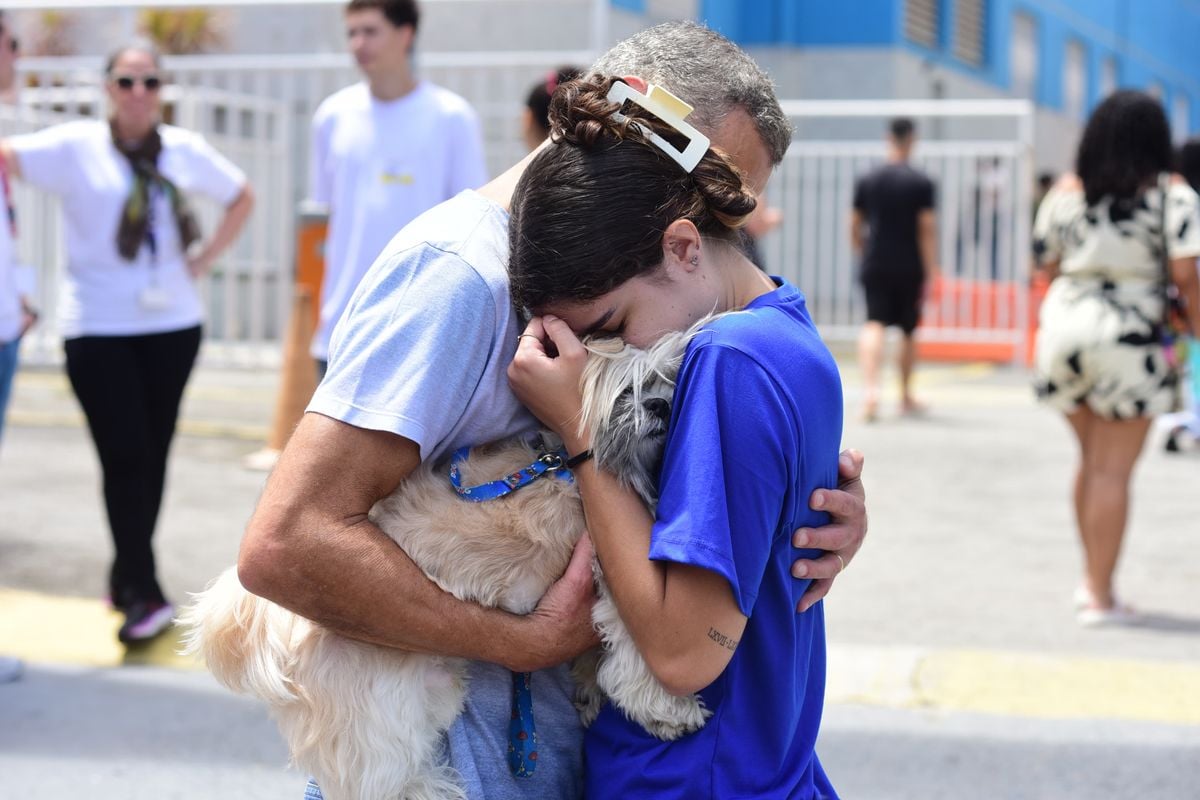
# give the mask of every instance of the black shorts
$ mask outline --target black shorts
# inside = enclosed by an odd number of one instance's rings
[[[862,282],[865,290],[868,320],[890,327],[898,327],[907,335],[911,335],[919,323],[923,281],[921,280],[899,283],[893,280],[879,281],[865,278]]]

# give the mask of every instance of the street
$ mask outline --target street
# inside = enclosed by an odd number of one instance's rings
[[[928,365],[920,373],[917,389],[933,410],[923,419],[900,419],[886,396],[881,420],[868,426],[855,419],[860,393],[855,364],[841,360],[848,404],[844,443],[864,451],[871,535],[825,603],[830,656],[826,715],[817,752],[843,798],[890,800],[905,798],[1198,798],[1200,790],[1200,454],[1166,455],[1153,433],[1136,475],[1130,524],[1119,575],[1120,595],[1146,614],[1140,627],[1085,631],[1076,624],[1070,602],[1080,567],[1068,498],[1074,455],[1068,428],[1057,415],[1035,406],[1023,370],[982,365]],[[286,753],[261,707],[220,689],[198,666],[175,654],[172,637],[129,653],[114,641],[119,618],[102,604],[109,543],[101,507],[96,460],[63,376],[55,370],[27,370],[19,374],[0,461],[0,651],[27,659],[24,679],[0,687],[0,782],[7,796],[55,800],[85,796],[102,799],[242,797],[300,799],[305,779],[286,767]],[[240,464],[264,439],[274,403],[275,374],[201,369],[189,387],[156,543],[163,586],[178,604],[234,561],[241,532],[265,478]]]

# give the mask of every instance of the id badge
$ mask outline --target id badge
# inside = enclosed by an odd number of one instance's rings
[[[139,303],[142,308],[147,311],[161,311],[169,308],[172,304],[172,300],[169,292],[158,286],[148,286],[139,291]]]

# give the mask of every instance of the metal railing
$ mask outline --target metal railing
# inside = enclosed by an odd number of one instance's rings
[[[830,341],[852,341],[865,313],[847,233],[855,179],[885,156],[881,142],[861,139],[862,119],[903,115],[952,121],[1009,120],[1013,135],[998,139],[920,142],[916,161],[938,184],[940,259],[950,287],[927,312],[926,340],[1004,343],[1017,350],[1026,343],[1029,313],[1026,283],[1032,177],[1032,106],[1022,101],[792,101],[784,110],[810,129],[858,131],[858,139],[796,140],[768,189],[769,201],[783,210],[784,224],[761,243],[768,269],[783,274],[806,291],[814,318]],[[286,56],[178,57],[164,64],[175,82],[163,96],[173,121],[201,133],[248,173],[259,201],[246,231],[204,287],[209,315],[204,358],[224,364],[273,364],[278,360],[293,271],[294,209],[308,186],[310,119],[321,99],[358,78],[348,56]],[[463,95],[481,115],[489,170],[494,176],[526,154],[519,132],[522,104],[527,88],[560,63],[588,64],[589,52],[430,53],[421,55],[420,74]],[[41,87],[23,94],[25,125],[97,112],[101,109],[97,60],[92,59],[28,59],[21,70]],[[21,188],[22,255],[42,268],[47,324],[55,317],[50,291],[61,268],[59,225],[52,202]],[[49,323],[28,344],[26,358],[53,361],[59,351]],[[217,208],[203,209],[210,231]]]

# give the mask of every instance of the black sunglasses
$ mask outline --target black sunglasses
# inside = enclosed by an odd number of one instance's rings
[[[129,76],[117,76],[113,78],[116,85],[122,90],[128,91],[133,89],[139,81],[147,91],[156,91],[161,87],[162,83],[161,79],[155,75],[150,75],[141,77]]]

